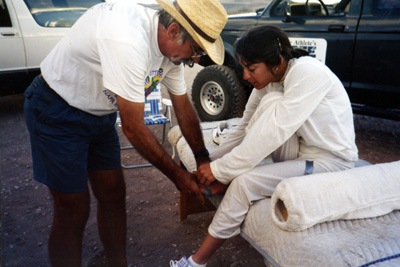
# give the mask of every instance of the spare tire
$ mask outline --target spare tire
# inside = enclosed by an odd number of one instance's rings
[[[243,113],[247,100],[247,95],[244,86],[239,80],[235,72],[232,68],[226,66],[212,65],[204,68],[198,73],[194,80],[192,88],[192,101],[200,119],[203,121],[215,121],[224,120],[235,117],[241,117]]]

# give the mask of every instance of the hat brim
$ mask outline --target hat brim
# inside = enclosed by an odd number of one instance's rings
[[[224,47],[223,42],[221,37],[219,35],[214,43],[208,41],[199,35],[179,12],[175,8],[173,4],[173,0],[156,0],[159,5],[180,23],[188,32],[196,42],[207,54],[217,65],[222,65],[224,61]]]

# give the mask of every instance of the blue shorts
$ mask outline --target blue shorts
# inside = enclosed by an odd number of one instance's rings
[[[116,113],[104,116],[95,116],[70,106],[38,76],[34,80],[25,92],[25,100],[24,109],[25,119],[30,135],[33,162],[34,178],[38,181],[57,191],[64,193],[78,193],[88,189],[88,170],[111,170],[120,168],[121,164],[119,139],[115,127]]]

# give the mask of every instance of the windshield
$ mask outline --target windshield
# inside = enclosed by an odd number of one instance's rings
[[[236,1],[228,0],[220,0],[220,2],[224,7],[228,15],[232,15],[248,13],[256,13],[256,11],[260,9],[262,10],[272,1],[270,0],[254,0],[250,1],[246,0],[234,0]]]
[[[89,8],[94,5],[105,1],[101,0],[24,0],[32,15],[35,20],[40,26],[47,27],[71,27],[82,14]]]

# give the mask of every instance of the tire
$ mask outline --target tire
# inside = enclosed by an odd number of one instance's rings
[[[226,66],[212,65],[207,67],[206,67],[198,73],[194,80],[192,88],[192,101],[201,121],[215,121],[224,120],[235,117],[242,117],[247,100],[247,95],[243,85],[239,80],[234,70]]]

